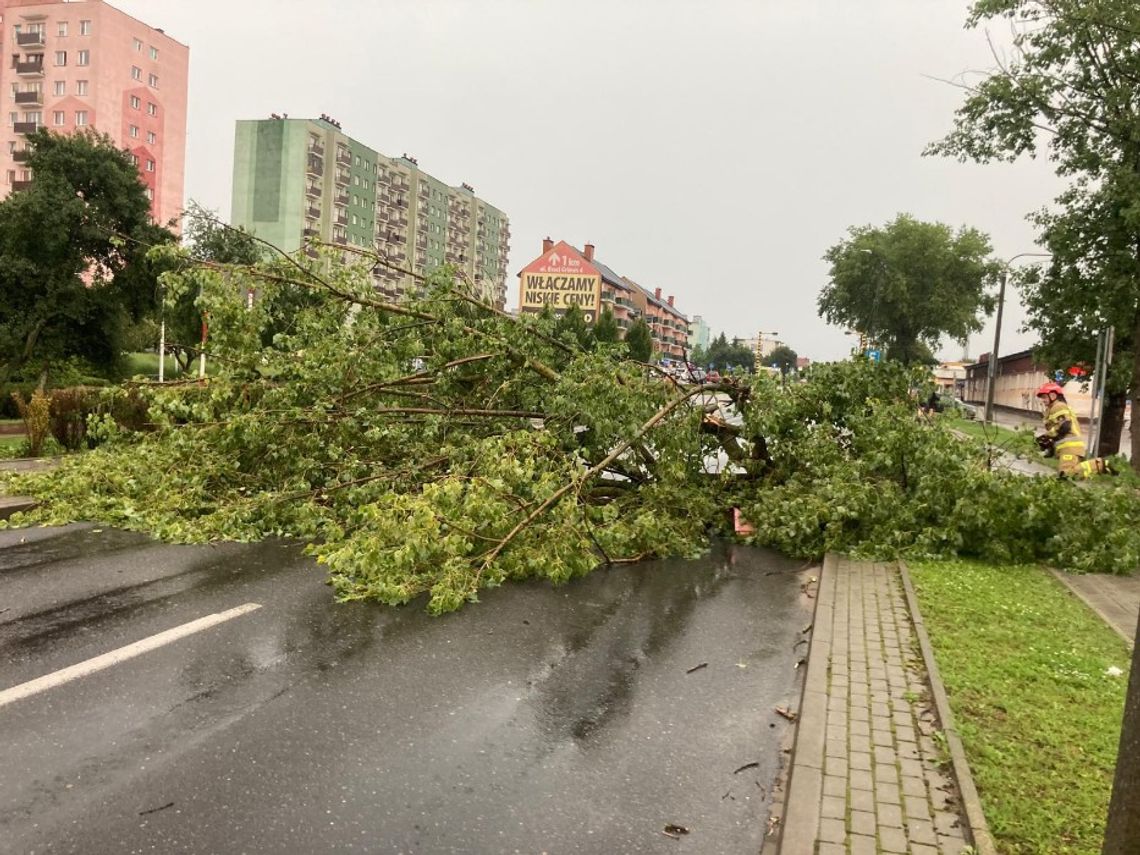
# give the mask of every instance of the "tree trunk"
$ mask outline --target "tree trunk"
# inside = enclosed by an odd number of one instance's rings
[[[1140,392],[1140,311],[1137,311],[1132,339],[1133,365],[1130,391],[1132,399],[1132,415],[1130,427],[1131,435],[1131,465],[1134,472],[1140,475],[1140,432],[1137,428],[1136,420],[1137,410],[1137,396]]]
[[[1140,852],[1140,633],[1138,633],[1133,652],[1131,669],[1113,788],[1102,855],[1133,855]]]
[[[1119,453],[1123,428],[1125,409],[1128,397],[1124,391],[1117,393],[1110,393],[1106,396],[1103,414],[1099,447],[1095,451],[1090,448],[1090,456],[1106,457]]]

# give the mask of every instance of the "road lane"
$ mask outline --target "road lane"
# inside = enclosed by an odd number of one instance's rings
[[[47,617],[14,600],[19,620],[0,614],[0,689],[51,660],[78,661],[80,650],[114,648],[119,637],[143,637],[175,615],[213,613],[248,601],[264,604],[258,612],[0,710],[0,851],[103,852],[696,852],[756,852],[788,724],[772,710],[796,699],[796,648],[810,605],[799,590],[805,572],[797,565],[754,550],[721,549],[702,562],[670,561],[598,572],[560,589],[534,582],[484,594],[482,603],[440,620],[427,617],[419,608],[393,609],[366,604],[334,605],[317,566],[282,543],[190,551],[138,541],[135,552],[116,539],[106,557],[87,539],[82,579],[72,554],[55,543],[63,563],[40,562],[38,573],[56,576],[59,594]],[[47,581],[29,571],[26,551],[16,572],[36,590]],[[666,822],[685,825],[692,833],[678,841],[660,834]],[[0,592],[8,572],[0,539]],[[68,586],[82,595],[68,615]],[[132,562],[152,563],[147,583]],[[112,587],[125,574],[129,593]]]

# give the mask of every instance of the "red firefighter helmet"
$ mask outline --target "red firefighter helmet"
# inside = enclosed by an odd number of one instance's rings
[[[1036,396],[1040,398],[1046,397],[1051,393],[1055,394],[1062,399],[1064,398],[1064,391],[1062,386],[1055,382],[1051,381],[1043,384],[1036,392]]]

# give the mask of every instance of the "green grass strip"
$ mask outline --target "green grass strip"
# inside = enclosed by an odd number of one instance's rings
[[[1130,658],[1126,644],[1092,612],[1043,569],[1023,566],[998,567],[970,562],[954,561],[909,564],[923,615],[988,822],[1000,852],[1012,855],[1096,855],[1100,854],[1119,739]],[[1105,675],[1111,665],[1125,671],[1119,678]]]

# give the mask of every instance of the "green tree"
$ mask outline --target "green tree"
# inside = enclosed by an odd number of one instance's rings
[[[268,251],[246,230],[226,224],[213,212],[192,201],[183,214],[183,235],[189,256],[193,261],[206,264],[250,266],[258,262]],[[183,372],[188,370],[193,359],[200,352],[204,317],[198,305],[199,294],[194,293],[182,293],[163,308],[163,316],[166,326],[166,346],[174,356]],[[275,294],[275,298],[283,303],[279,313],[285,321],[265,328],[265,335],[271,338],[286,326],[295,313],[297,302],[312,301],[311,292],[295,288]],[[246,297],[255,298],[256,294],[251,293]]]
[[[558,335],[564,340],[571,341],[584,350],[589,351],[594,349],[595,340],[593,331],[579,306],[575,304],[566,309],[558,319],[555,326]]]
[[[607,307],[602,311],[593,327],[593,336],[596,342],[601,343],[615,343],[620,340],[620,328],[611,310]]]
[[[653,342],[651,330],[643,318],[637,318],[627,331],[625,341],[630,359],[640,362],[649,362],[653,353]]]
[[[30,188],[11,195],[0,204],[0,305],[5,306],[0,322],[0,384],[16,373],[36,372],[44,384],[53,363],[77,356],[98,369],[113,370],[120,358],[122,337],[131,324],[154,311],[156,301],[155,270],[145,262],[145,252],[153,245],[174,240],[171,233],[152,224],[145,189],[128,154],[116,148],[108,137],[90,132],[64,136],[41,130],[29,138],[28,166],[35,176]]]
[[[798,353],[786,345],[779,345],[765,359],[765,363],[770,366],[780,368],[781,374],[786,375],[790,372],[795,370],[798,358]]]
[[[1140,75],[1140,6],[1128,0],[982,0],[971,5],[967,26],[978,27],[998,19],[1014,33],[1010,58],[966,81],[966,99],[957,111],[954,129],[927,152],[981,162],[1009,160],[1046,151],[1062,177],[1071,179],[1071,185],[1056,201],[1056,209],[1035,216],[1043,242],[1055,258],[1044,276],[1031,281],[1026,293],[1032,327],[1042,335],[1044,352],[1060,363],[1087,360],[1095,342],[1095,331],[1115,324],[1121,359],[1130,370],[1113,378],[1106,422],[1109,444],[1118,438],[1125,396],[1140,389],[1140,108],[1134,95]],[[1132,431],[1133,466],[1140,472],[1140,432]]]
[[[945,335],[961,342],[982,327],[980,316],[993,310],[994,301],[986,288],[996,280],[998,269],[992,259],[989,238],[978,230],[963,227],[955,231],[945,224],[923,222],[903,213],[880,229],[869,225],[849,228],[849,237],[828,249],[823,258],[830,263],[830,281],[821,292],[818,302],[819,312],[829,323],[853,328],[868,335],[879,346],[886,349],[886,357],[906,364],[931,361],[931,353]]]
[[[730,343],[723,332],[712,340],[705,354],[705,361],[702,366],[710,366],[723,372],[737,367],[751,372],[755,367],[755,355],[752,350],[739,339],[734,338]]]

